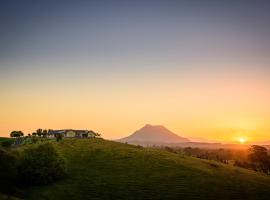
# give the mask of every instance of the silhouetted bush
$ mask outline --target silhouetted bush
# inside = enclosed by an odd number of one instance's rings
[[[62,178],[65,174],[66,170],[64,161],[59,155],[51,143],[46,143],[35,147],[31,147],[27,149],[25,149],[22,155],[21,160],[19,171],[20,171],[20,178],[22,182],[28,184],[37,185],[48,184],[58,179]]]
[[[173,148],[166,146],[165,145],[164,150],[165,150],[172,153],[177,153]]]

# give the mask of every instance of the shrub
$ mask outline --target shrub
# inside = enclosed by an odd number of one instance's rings
[[[35,143],[33,144],[37,143],[38,139],[36,136],[32,136],[32,143]]]
[[[58,142],[62,140],[63,139],[63,135],[61,134],[56,134],[56,139]]]
[[[15,185],[17,173],[17,164],[18,162],[17,157],[16,157],[10,153],[4,150],[0,149],[0,186],[1,184],[0,190],[3,192],[9,193],[14,191],[15,189]]]
[[[20,166],[19,170],[20,176],[21,181],[27,184],[38,185],[48,184],[63,177],[65,174],[66,170],[64,161],[59,155],[51,143],[45,143],[47,144],[42,144],[38,146],[29,148],[24,150],[22,154]]]
[[[167,146],[166,145],[164,149],[169,152],[174,153],[178,153],[172,148]]]

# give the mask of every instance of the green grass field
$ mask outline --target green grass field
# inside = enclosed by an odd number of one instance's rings
[[[0,137],[0,147],[6,146],[7,144],[4,143],[8,143],[8,146],[9,146],[14,143],[15,139],[14,138]]]
[[[9,140],[15,140],[13,138],[1,137],[0,138],[0,142],[6,141]]]
[[[99,139],[67,139],[62,142],[52,142],[67,162],[68,174],[66,178],[51,185],[38,187],[26,188],[21,190],[22,198],[27,199],[70,199],[163,199],[234,199],[248,199],[253,200],[270,198],[270,177],[251,171],[218,163],[180,155],[154,149],[142,148],[130,145]]]

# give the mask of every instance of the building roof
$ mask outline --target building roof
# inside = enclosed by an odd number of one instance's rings
[[[94,131],[88,130],[79,130],[67,129],[63,129],[61,130],[51,130],[47,133],[52,134],[63,134],[69,131],[74,131],[74,132],[79,134],[90,133],[94,133]]]

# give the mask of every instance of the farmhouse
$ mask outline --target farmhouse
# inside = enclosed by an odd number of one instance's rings
[[[79,130],[67,129],[63,129],[61,130],[49,130],[48,134],[50,138],[51,137],[55,137],[59,134],[60,134],[64,137],[71,138],[93,138],[99,136],[99,134],[93,131],[89,130]]]

